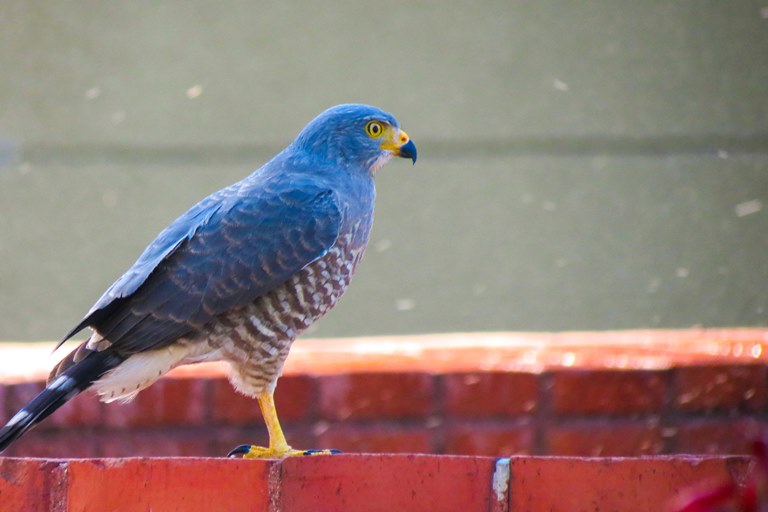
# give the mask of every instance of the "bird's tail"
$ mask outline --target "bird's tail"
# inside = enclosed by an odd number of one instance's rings
[[[16,413],[0,431],[0,452],[4,451],[7,447],[21,436],[72,398],[89,387],[104,374],[118,365],[125,359],[110,349],[99,352],[92,352],[86,357],[70,366],[64,371],[48,382],[46,388]]]

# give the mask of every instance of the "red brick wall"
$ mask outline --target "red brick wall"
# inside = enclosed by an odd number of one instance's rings
[[[703,483],[722,482],[742,483],[748,476],[748,460],[741,457],[664,457],[625,459],[593,459],[517,457],[501,460],[485,457],[468,457],[413,455],[338,455],[330,457],[299,457],[282,461],[267,461],[185,458],[152,458],[61,460],[0,458],[0,509],[5,512],[104,511],[143,512],[149,510],[197,512],[223,511],[264,512],[344,511],[365,512],[393,511],[532,512],[614,510],[637,512],[670,510],[667,505]]]
[[[768,336],[761,330],[693,331],[544,335],[457,335],[396,340],[365,340],[365,351],[358,340],[309,342],[299,348],[275,392],[279,414],[290,443],[301,448],[333,447],[349,452],[405,452],[484,455],[537,454],[609,456],[684,453],[748,453],[743,434],[765,425],[768,418],[768,377],[762,354]],[[66,457],[161,455],[221,456],[237,444],[267,442],[256,402],[235,393],[218,366],[182,371],[160,381],[127,404],[100,404],[92,395],[79,396],[9,449],[4,455]],[[20,382],[16,376],[0,387],[0,409],[6,419],[43,387],[42,380]]]

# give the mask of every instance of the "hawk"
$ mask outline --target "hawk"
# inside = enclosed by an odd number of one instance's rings
[[[287,443],[278,419],[272,395],[294,339],[335,305],[348,286],[366,248],[373,219],[376,172],[394,156],[417,160],[416,147],[394,116],[375,107],[359,104],[346,104],[330,108],[311,121],[285,149],[248,177],[206,197],[163,230],[129,269],[101,297],[82,320],[60,341],[59,346],[88,326],[92,335],[54,367],[44,390],[21,409],[0,430],[0,452],[74,396],[90,388],[105,402],[129,400],[176,366],[207,361],[226,361],[231,369],[229,380],[239,392],[257,399],[269,433],[269,447],[242,445],[229,454],[253,458],[275,458],[333,452],[329,450],[295,450]]]

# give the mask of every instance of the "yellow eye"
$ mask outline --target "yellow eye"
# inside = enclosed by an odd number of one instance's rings
[[[384,128],[382,123],[378,121],[371,121],[366,124],[365,130],[368,136],[372,138],[378,138],[383,134]]]

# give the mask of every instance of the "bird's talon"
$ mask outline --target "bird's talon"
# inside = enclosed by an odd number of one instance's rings
[[[240,445],[230,451],[227,455],[228,458],[233,458],[238,455],[242,455],[244,456],[249,453],[252,446],[250,445]]]
[[[283,459],[288,457],[301,456],[313,456],[338,454],[343,453],[339,450],[335,449],[319,449],[297,450],[289,448],[281,450],[252,445],[240,445],[230,451],[226,457],[233,458],[240,455],[245,459]]]
[[[340,450],[336,449],[309,449],[307,450],[303,450],[300,455],[306,456],[327,455],[331,455],[344,453]]]

